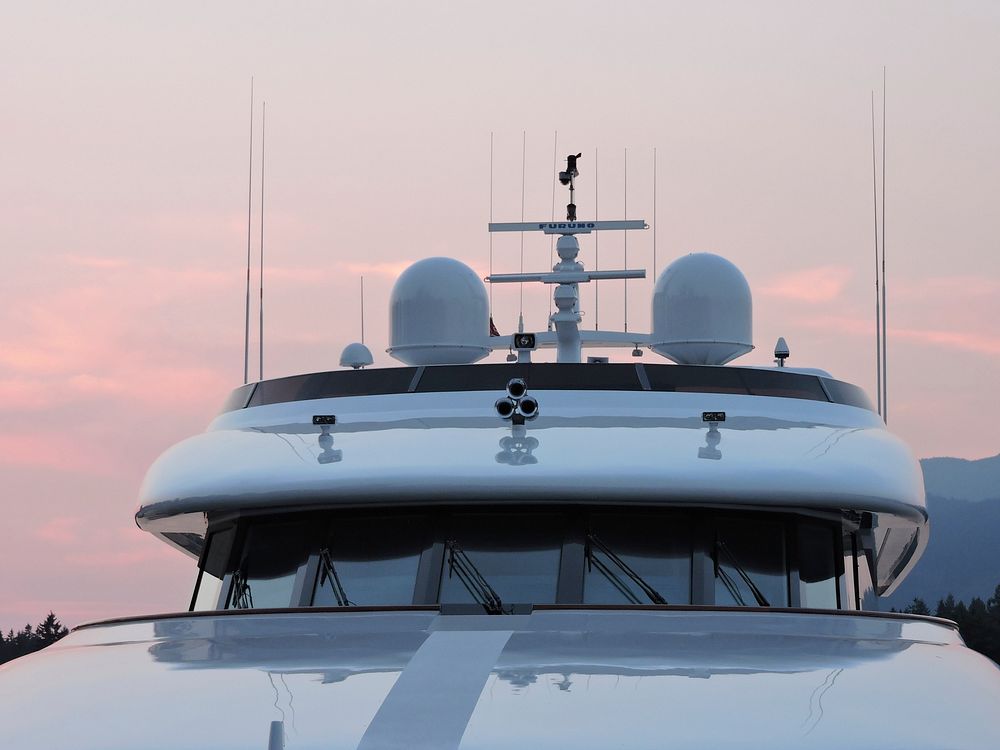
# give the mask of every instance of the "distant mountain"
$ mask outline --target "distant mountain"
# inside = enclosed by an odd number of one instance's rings
[[[939,497],[975,501],[994,499],[1000,499],[1000,455],[977,460],[943,457],[925,459],[921,460],[927,494]]]
[[[924,475],[931,526],[930,540],[924,554],[911,573],[892,596],[880,601],[883,609],[900,609],[919,596],[933,610],[938,600],[951,593],[958,599],[968,602],[972,597],[989,598],[1000,583],[1000,455],[973,461],[954,458],[930,458],[921,461]]]

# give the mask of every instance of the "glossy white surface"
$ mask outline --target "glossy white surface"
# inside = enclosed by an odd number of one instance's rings
[[[995,748],[1000,725],[1000,671],[995,664],[965,648],[953,628],[922,620],[825,614],[734,612],[539,611],[527,616],[440,616],[435,612],[248,614],[195,617],[92,627],[79,630],[46,651],[1,666],[0,746],[8,750],[107,750],[265,747],[272,721],[284,721],[287,748],[388,748],[485,750],[516,747],[643,748],[906,748],[910,750]],[[50,706],[59,706],[61,720],[51,721]]]
[[[407,268],[396,281],[390,297],[390,345],[387,351],[396,359],[410,365],[457,364],[476,362],[491,351],[482,345],[482,339],[489,333],[489,309],[487,293],[483,282],[470,267],[452,258],[434,257],[418,261]]]
[[[279,506],[532,501],[691,504],[706,506],[750,505],[777,508],[851,509],[879,513],[880,524],[901,526],[908,534],[925,528],[924,493],[919,465],[905,445],[886,430],[876,414],[853,407],[814,401],[726,394],[533,390],[542,414],[526,426],[535,463],[503,461],[502,452],[511,450],[512,427],[495,414],[494,403],[500,392],[426,393],[327,399],[271,405],[230,412],[217,418],[208,431],[172,447],[151,467],[141,490],[140,527],[158,533],[174,530],[174,523],[191,523],[183,514]],[[711,437],[702,411],[726,411],[727,419]],[[336,414],[337,422],[325,437],[311,419],[314,414]]]
[[[710,253],[692,253],[677,259],[667,266],[656,281],[652,302],[652,332],[650,338],[652,349],[679,364],[722,365],[752,350],[752,299],[749,284],[740,270],[726,258]]]

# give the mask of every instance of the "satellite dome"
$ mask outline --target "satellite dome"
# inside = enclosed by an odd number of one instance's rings
[[[470,267],[452,258],[434,257],[418,261],[405,270],[396,281],[390,297],[390,355],[408,365],[461,364],[472,363],[486,356],[491,350],[484,344],[489,332],[489,311],[487,291],[483,282]]]
[[[373,364],[373,357],[371,351],[362,343],[355,342],[347,345],[342,352],[339,363],[341,367],[350,367],[354,369],[359,369]]]
[[[675,260],[660,275],[655,286],[652,304],[652,349],[679,364],[722,365],[752,350],[752,300],[749,286],[743,274],[734,264],[722,257],[711,253],[695,253]]]

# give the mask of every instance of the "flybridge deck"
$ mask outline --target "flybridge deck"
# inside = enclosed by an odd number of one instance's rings
[[[855,385],[824,376],[790,371],[784,368],[768,369],[757,368],[617,363],[583,364],[547,363],[512,363],[506,364],[453,365],[333,371],[292,376],[244,385],[234,390],[221,409],[223,413],[250,407],[326,398],[373,395],[483,391],[502,391],[512,378],[522,378],[531,390],[584,390],[678,392],[747,395],[800,399],[849,405],[872,411],[873,407],[865,392]]]

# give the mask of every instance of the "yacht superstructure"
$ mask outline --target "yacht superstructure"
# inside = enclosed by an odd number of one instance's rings
[[[587,271],[578,260],[580,239],[596,231],[641,231],[645,221],[579,222],[571,198],[567,221],[490,225],[493,231],[541,231],[556,235],[559,261],[550,273],[491,275],[491,283],[553,283],[554,310],[546,330],[492,337],[484,282],[467,266],[447,257],[421,260],[402,274],[392,293],[389,353],[405,366],[370,370],[371,354],[358,344],[345,349],[340,370],[261,381],[236,388],[206,431],[171,448],[150,468],[142,489],[138,525],[199,561],[189,611],[84,625],[58,644],[0,672],[11,697],[44,686],[74,711],[72,721],[51,722],[11,708],[0,732],[4,747],[496,748],[515,746],[678,748],[994,747],[1000,674],[995,664],[967,650],[948,620],[877,612],[878,597],[891,592],[921,555],[929,530],[920,468],[907,447],[889,432],[862,390],[821,370],[786,367],[787,345],[780,341],[775,368],[728,365],[752,348],[751,290],[736,266],[716,254],[677,258],[656,281],[649,333],[582,330],[578,285],[597,279],[640,277],[641,270]],[[587,347],[651,350],[673,362],[586,360]],[[507,364],[474,364],[496,350],[511,352]],[[555,348],[556,362],[532,361],[543,348]]]

